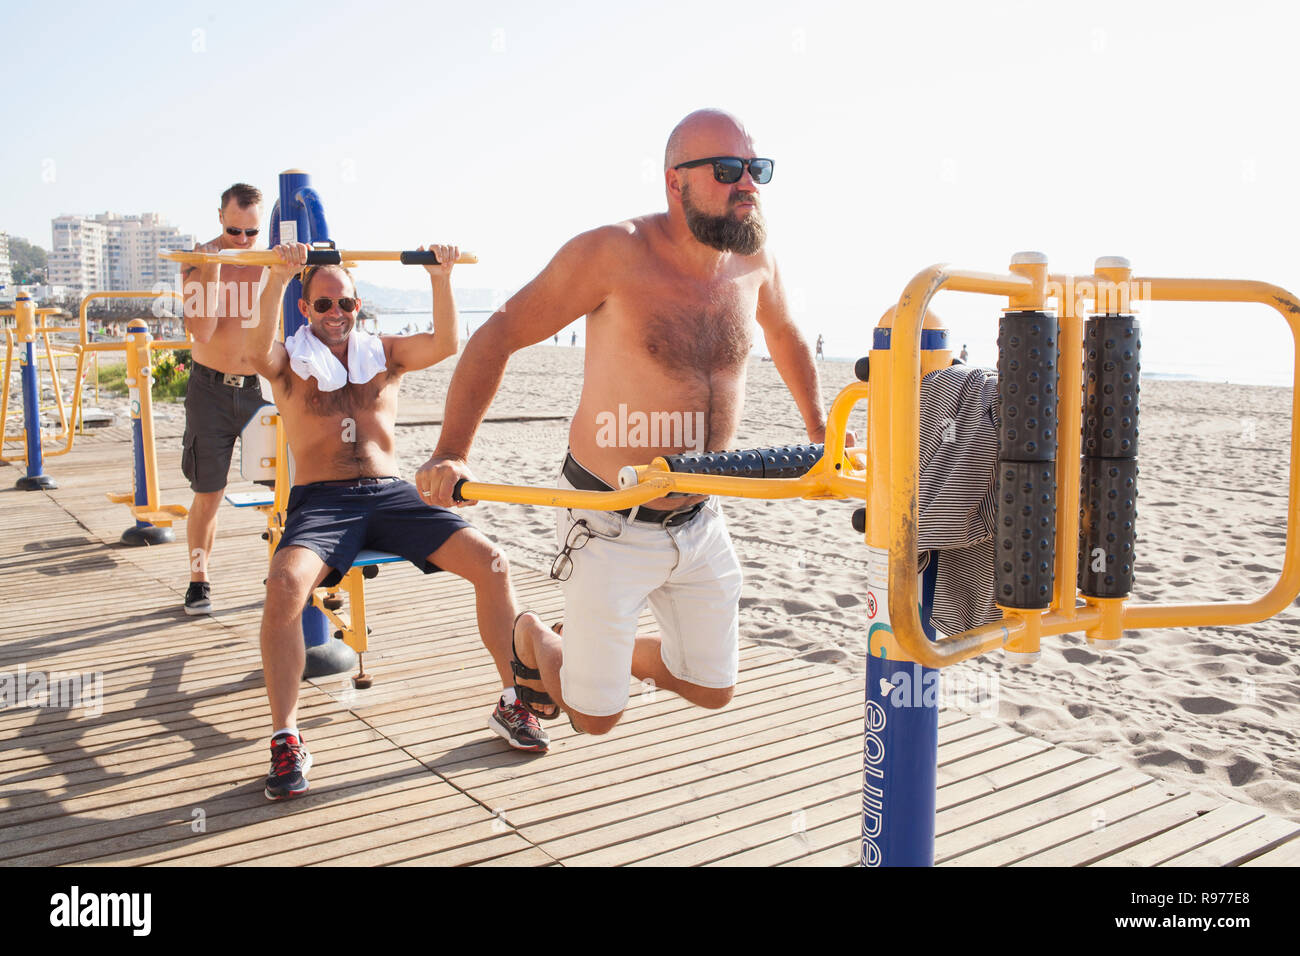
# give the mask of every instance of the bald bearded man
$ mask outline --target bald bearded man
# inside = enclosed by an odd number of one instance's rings
[[[453,507],[452,492],[459,478],[474,479],[467,463],[474,435],[498,387],[511,353],[551,337],[578,317],[587,316],[584,382],[559,483],[564,487],[604,491],[614,486],[620,467],[648,463],[654,456],[734,448],[755,322],[798,407],[811,442],[824,441],[825,421],[812,351],[792,320],[775,259],[763,248],[767,229],[760,210],[759,187],[772,179],[773,160],[761,157],[738,118],[709,108],[687,115],[668,137],[664,171],[668,210],[588,231],[566,243],[542,272],[507,302],[468,342],[449,387],[439,445],[415,478],[427,504]],[[566,608],[562,637],[529,611],[517,617],[513,636],[518,694],[542,718],[563,710],[579,732],[605,734],[617,723],[628,701],[629,675],[674,692],[700,707],[721,708],[732,698],[738,667],[738,605],[742,575],[716,498],[670,495],[625,512],[567,510],[558,512],[559,555],[551,574],[563,582]],[[637,618],[648,601],[662,634],[636,637]],[[614,422],[651,423],[651,427],[613,427]]]

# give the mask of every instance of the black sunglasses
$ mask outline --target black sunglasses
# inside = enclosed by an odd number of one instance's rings
[[[232,236],[238,236],[242,234],[250,238],[257,236],[260,232],[260,228],[243,229],[227,226],[225,231]]]
[[[757,184],[767,184],[771,179],[774,167],[774,160],[763,158],[752,158],[747,160],[739,157],[711,157],[684,162],[672,168],[676,169],[691,168],[712,163],[714,178],[718,183],[731,184],[739,181],[746,167]]]
[[[350,313],[356,310],[358,303],[358,299],[351,297],[340,297],[337,300],[329,297],[319,297],[314,300],[312,304],[315,311],[319,314],[324,314],[329,311],[333,304],[337,301],[340,311],[346,313]]]

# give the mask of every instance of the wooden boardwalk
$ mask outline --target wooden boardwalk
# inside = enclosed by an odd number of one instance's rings
[[[863,692],[860,679],[742,640],[742,675],[735,701],[723,711],[703,713],[666,692],[634,696],[622,725],[604,739],[576,735],[562,722],[548,725],[554,745],[544,757],[514,752],[485,727],[497,689],[495,670],[477,638],[471,589],[460,579],[389,565],[368,586],[375,686],[356,692],[345,675],[305,684],[299,721],[315,757],[311,792],[301,800],[271,805],[262,795],[269,731],[257,639],[265,558],[261,515],[227,509],[221,517],[215,616],[190,619],[180,609],[186,580],[184,544],[134,550],[116,544],[129,515],[102,495],[129,488],[126,429],[114,428],[80,439],[72,454],[46,463],[61,487],[45,494],[10,490],[19,470],[0,467],[0,672],[102,673],[102,713],[44,707],[0,709],[0,863],[12,866],[177,864],[850,865],[859,857]],[[941,715],[936,854],[939,864],[1169,865],[1300,864],[1300,826],[1249,807],[1182,792],[1133,770],[1022,736],[993,721],[947,709]],[[562,611],[559,590],[541,574],[516,572],[521,602],[553,620]],[[164,503],[188,503],[172,435],[159,443]]]

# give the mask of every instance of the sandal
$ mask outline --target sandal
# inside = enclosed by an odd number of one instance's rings
[[[561,716],[562,712],[545,690],[539,690],[516,683],[514,689],[518,700],[528,711],[540,720],[554,720]],[[511,668],[516,680],[543,680],[539,670],[525,666],[519,657],[515,643],[515,634],[519,620],[530,611],[524,611],[519,614],[512,625],[512,653]],[[537,709],[535,705],[549,705],[554,709],[548,714]]]

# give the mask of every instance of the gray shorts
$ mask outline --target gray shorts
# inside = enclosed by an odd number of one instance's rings
[[[245,385],[239,386],[224,384],[222,373],[193,362],[185,399],[186,425],[183,439],[182,472],[196,493],[218,492],[225,488],[235,441],[259,408],[266,403],[262,395],[257,374],[244,376]]]

